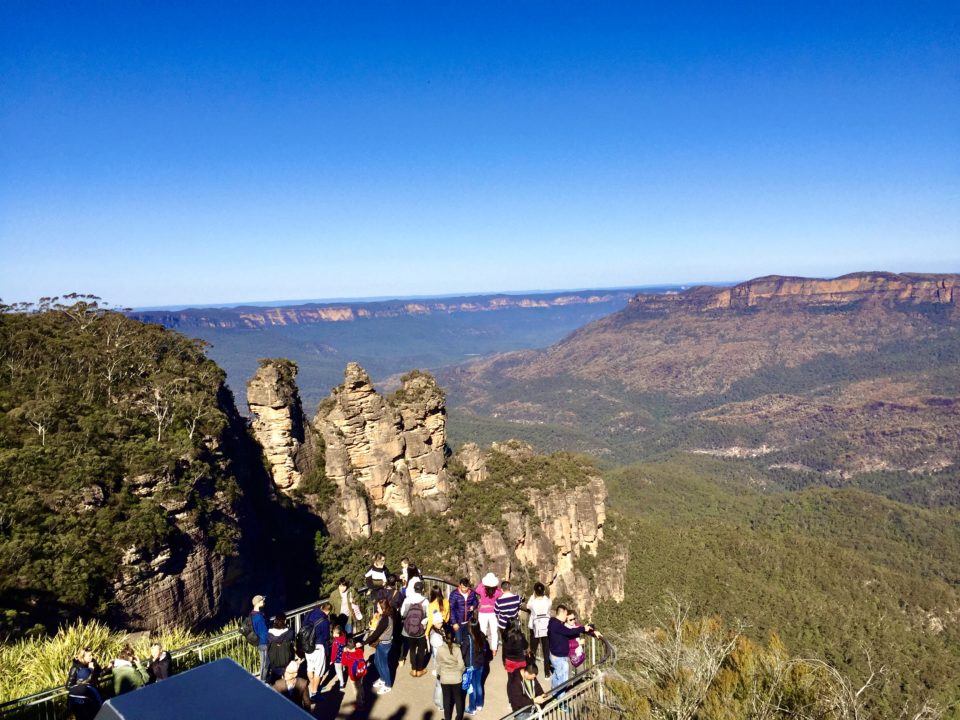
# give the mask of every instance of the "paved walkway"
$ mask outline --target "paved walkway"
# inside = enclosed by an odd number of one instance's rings
[[[344,692],[339,691],[336,680],[328,683],[314,712],[314,717],[326,720],[343,719],[362,720],[442,720],[444,713],[433,704],[434,688],[437,679],[429,671],[422,677],[414,678],[409,675],[409,664],[394,671],[395,681],[391,692],[384,695],[377,695],[370,689],[377,676],[372,660],[369,664],[370,671],[365,679],[369,701],[366,710],[359,712],[354,709],[355,693],[352,683],[348,683]],[[488,674],[484,681],[484,709],[474,717],[478,720],[495,720],[508,714],[510,709],[506,693],[507,675],[499,656],[490,663]],[[546,687],[550,681],[541,681]]]

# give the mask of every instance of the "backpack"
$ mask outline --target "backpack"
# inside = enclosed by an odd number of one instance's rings
[[[403,620],[403,631],[409,637],[417,638],[423,636],[425,630],[423,625],[424,613],[422,602],[410,605],[406,616]]]
[[[244,637],[251,645],[258,646],[260,645],[259,637],[253,627],[252,614],[245,618],[241,627],[241,633]]]
[[[550,614],[538,614],[533,617],[533,624],[534,636],[538,638],[547,636],[550,618]]]
[[[297,640],[301,648],[306,652],[313,652],[316,646],[316,623],[307,623],[302,626],[297,636]]]
[[[354,680],[358,680],[364,677],[367,673],[367,664],[365,660],[360,658],[354,660],[350,668],[350,677]]]

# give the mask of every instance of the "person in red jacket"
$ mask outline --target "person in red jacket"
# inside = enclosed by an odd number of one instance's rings
[[[347,675],[354,685],[356,695],[355,710],[360,711],[365,709],[367,704],[364,683],[364,677],[366,673],[366,663],[364,659],[364,653],[362,644],[356,642],[354,638],[347,636],[341,656],[342,664]]]

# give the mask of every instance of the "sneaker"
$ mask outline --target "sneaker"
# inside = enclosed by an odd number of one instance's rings
[[[475,710],[474,712],[477,713],[481,712],[483,710],[483,706],[478,706]]]
[[[378,689],[384,686],[384,682],[382,679],[378,679],[373,683],[373,687],[374,689]]]
[[[377,694],[382,695],[389,693],[392,689],[392,687],[384,685],[377,690]]]
[[[405,661],[404,659],[400,659],[398,663],[398,667],[402,667],[405,665]]]

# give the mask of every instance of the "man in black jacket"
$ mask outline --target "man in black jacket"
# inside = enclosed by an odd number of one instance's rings
[[[511,672],[508,678],[507,692],[512,711],[517,711],[525,708],[543,704],[549,700],[549,695],[545,694],[536,676],[538,671],[537,665],[531,661],[524,667]]]

